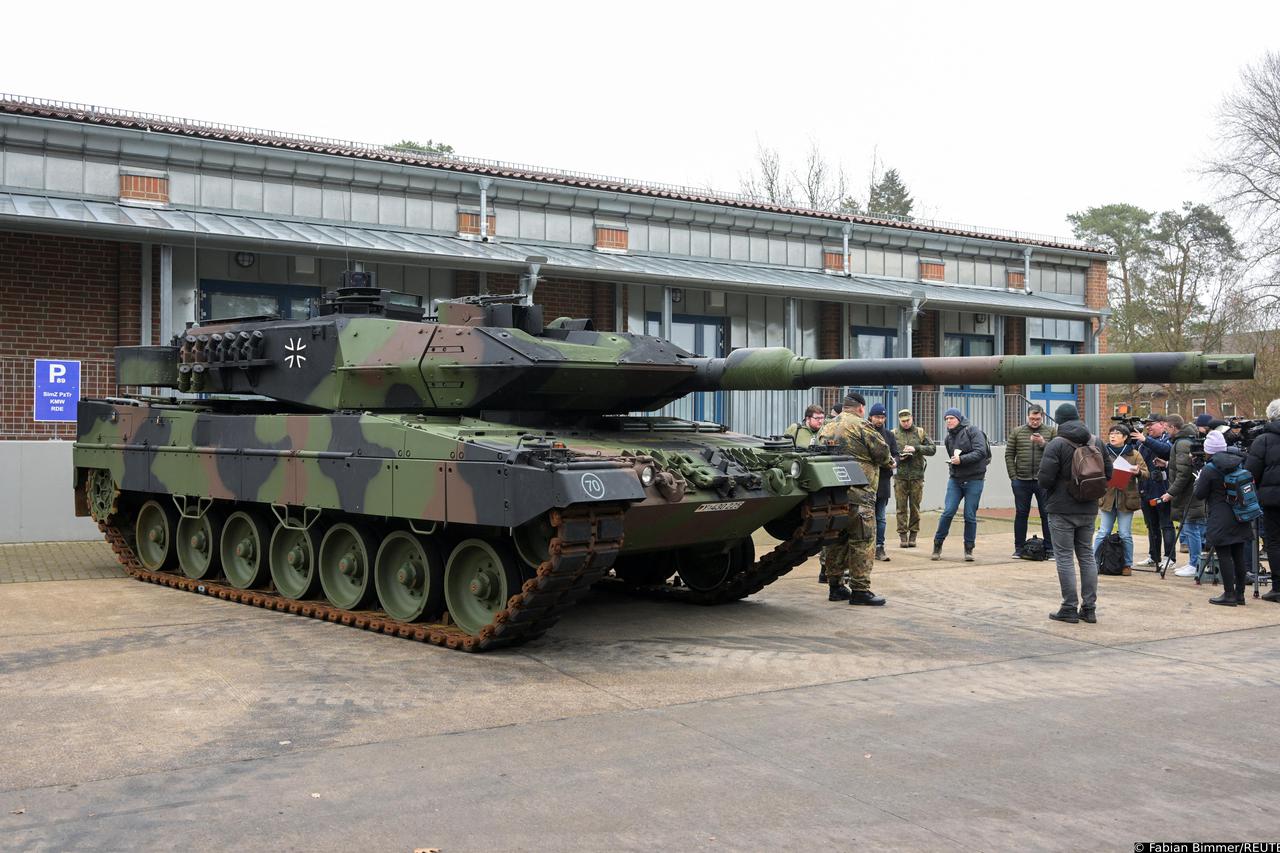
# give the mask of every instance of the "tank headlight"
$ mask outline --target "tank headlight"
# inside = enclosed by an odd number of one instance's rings
[[[655,469],[651,466],[646,466],[640,470],[640,481],[644,487],[649,487],[653,483],[655,475]]]
[[[790,477],[794,479],[799,477],[803,466],[799,460],[792,460],[790,467]]]

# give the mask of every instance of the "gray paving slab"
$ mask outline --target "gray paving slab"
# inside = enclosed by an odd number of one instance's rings
[[[1104,579],[1098,625],[1059,625],[1044,618],[1056,603],[1056,582],[1047,564],[1001,562],[1003,531],[981,537],[975,565],[898,551],[874,576],[891,604],[878,610],[826,603],[813,561],[747,602],[711,609],[594,594],[545,638],[514,651],[475,657],[121,579],[6,584],[0,593],[0,848],[168,850],[178,846],[230,849],[514,850],[699,849],[1129,849],[1142,838],[1259,839],[1273,834],[1280,800],[1280,756],[1271,730],[1280,675],[1280,606],[1257,602],[1236,611],[1208,606],[1209,589],[1150,575]]]

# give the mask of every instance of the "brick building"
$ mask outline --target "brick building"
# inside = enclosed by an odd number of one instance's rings
[[[466,294],[510,292],[530,273],[538,277],[535,298],[550,316],[589,316],[597,328],[661,334],[702,355],[720,355],[742,346],[788,346],[802,355],[851,358],[1105,351],[1106,254],[1077,244],[1038,236],[776,207],[737,197],[662,185],[458,158],[437,158],[394,149],[0,95],[0,440],[0,472],[31,441],[74,435],[73,425],[34,422],[32,414],[34,358],[80,359],[84,396],[113,394],[112,346],[166,341],[189,321],[264,312],[296,317],[349,266],[377,272],[379,284],[430,310],[435,300]],[[913,405],[926,425],[936,425],[942,409],[957,404],[999,440],[1031,399],[1052,406],[1076,399],[1092,421],[1107,410],[1105,390],[1083,386],[886,388],[868,384],[863,393],[894,406]],[[776,432],[798,416],[810,392],[727,392],[702,394],[671,404],[672,414],[718,420],[744,432]]]

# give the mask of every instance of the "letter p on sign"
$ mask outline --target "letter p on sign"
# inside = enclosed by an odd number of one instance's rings
[[[65,364],[57,363],[49,363],[49,379],[50,383],[59,384],[65,383],[67,369]]]

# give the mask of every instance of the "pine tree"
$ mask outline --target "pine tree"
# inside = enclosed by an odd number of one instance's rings
[[[880,180],[871,186],[867,210],[869,215],[888,217],[909,221],[914,202],[896,169],[888,169]]]

